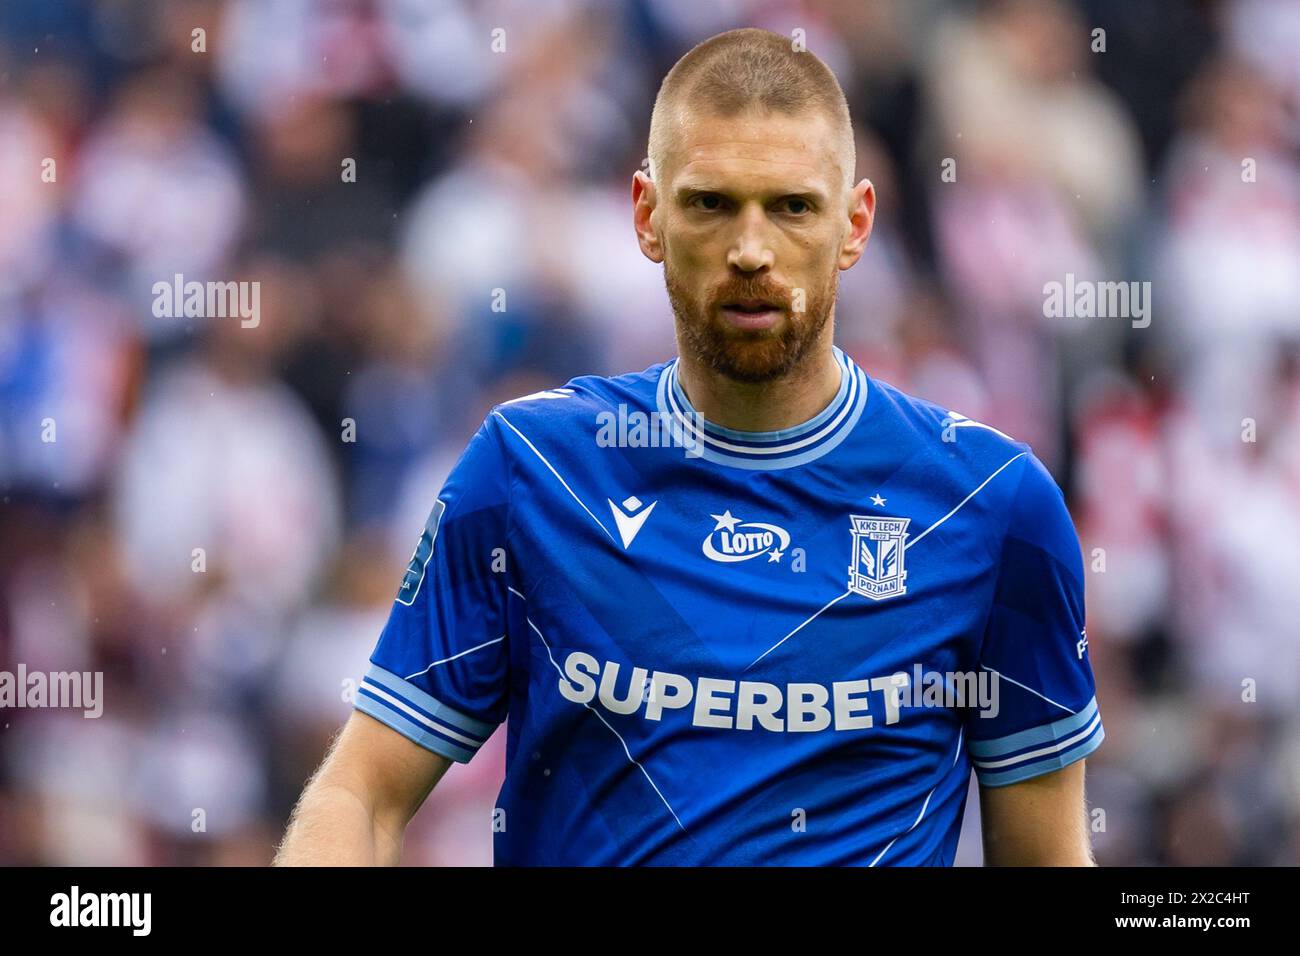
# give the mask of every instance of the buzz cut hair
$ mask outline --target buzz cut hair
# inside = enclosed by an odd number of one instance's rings
[[[838,137],[845,185],[851,187],[856,161],[852,122],[846,96],[832,70],[811,51],[796,50],[792,38],[758,28],[743,28],[720,33],[696,45],[677,61],[661,83],[652,111],[648,146],[649,176],[654,181],[662,170],[675,123],[686,110],[699,109],[716,116],[731,117],[753,109],[795,116],[818,110],[828,117]]]

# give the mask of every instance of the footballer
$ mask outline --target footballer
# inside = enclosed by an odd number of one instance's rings
[[[493,407],[437,495],[346,725],[302,795],[276,859],[279,864],[396,864],[407,823],[452,763],[469,761],[503,721],[508,725],[506,774],[493,817],[496,865],[951,865],[973,770],[978,778],[986,864],[1093,866],[1086,822],[1083,761],[1104,739],[1087,647],[1081,550],[1059,487],[1025,443],[875,379],[832,343],[838,274],[864,255],[877,200],[870,180],[855,181],[854,139],[846,97],[826,64],[775,33],[746,28],[714,36],[683,55],[664,79],[652,110],[647,168],[632,176],[634,231],[645,257],[663,265],[679,356],[634,374],[586,377]]]

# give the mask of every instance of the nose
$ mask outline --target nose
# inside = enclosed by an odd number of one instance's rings
[[[728,253],[728,265],[743,272],[754,272],[765,268],[770,269],[774,262],[773,252],[765,234],[766,219],[762,210],[751,207],[742,211],[738,218],[738,233]]]

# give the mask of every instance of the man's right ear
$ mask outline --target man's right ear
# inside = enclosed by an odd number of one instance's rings
[[[634,218],[634,227],[641,250],[648,259],[656,263],[662,263],[664,258],[662,244],[653,225],[652,216],[657,204],[657,192],[655,183],[645,171],[639,170],[633,175],[632,195]]]

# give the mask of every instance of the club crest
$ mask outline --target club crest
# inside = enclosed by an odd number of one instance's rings
[[[882,600],[906,593],[905,544],[910,518],[850,515],[853,545],[852,562],[849,568],[849,590],[874,600]]]

